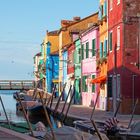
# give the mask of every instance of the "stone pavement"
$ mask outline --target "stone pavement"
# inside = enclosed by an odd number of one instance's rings
[[[89,120],[92,112],[93,107],[92,109],[92,107],[88,107],[81,105],[71,105],[70,109],[68,113],[68,116],[73,117],[79,119]],[[102,111],[100,110],[95,110],[93,117],[93,119],[95,119],[97,121],[103,121],[103,122],[107,119],[112,117],[113,116],[113,112]],[[122,125],[126,127],[128,126],[130,120],[132,115],[131,114],[129,115],[125,115],[117,114],[117,117],[119,121],[120,125]],[[140,121],[140,115],[134,115],[133,122],[136,121]],[[61,100],[59,107],[58,106],[58,110],[60,113],[64,104],[63,100],[62,102]],[[53,102],[53,104],[52,108],[54,109],[56,104],[56,102]],[[67,107],[67,104],[64,112],[65,114]]]

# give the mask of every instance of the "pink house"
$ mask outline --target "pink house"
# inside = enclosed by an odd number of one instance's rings
[[[91,27],[82,33],[80,37],[81,37],[81,56],[82,62],[81,60],[82,68],[82,104],[86,106],[92,106],[96,99],[98,89],[97,89],[98,87],[89,83],[90,79],[94,79],[97,75],[96,66],[97,68],[96,63],[98,51],[99,41],[98,33],[99,35],[99,30],[98,26],[93,26]]]

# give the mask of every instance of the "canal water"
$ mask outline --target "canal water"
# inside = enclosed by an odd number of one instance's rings
[[[22,122],[26,120],[23,118],[23,116],[20,116],[16,114],[16,101],[13,97],[13,93],[18,91],[16,90],[0,90],[0,95],[2,99],[7,115],[9,120],[15,122]],[[0,118],[0,120],[6,120],[6,119],[3,108],[1,102],[0,103],[0,115],[1,113]]]

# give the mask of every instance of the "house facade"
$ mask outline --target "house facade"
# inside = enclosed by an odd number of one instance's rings
[[[64,53],[63,48],[65,51],[66,47],[67,49],[72,42],[73,44],[73,40],[71,34],[73,32],[79,32],[88,28],[89,23],[97,23],[98,15],[98,13],[96,13],[94,14],[89,16],[83,19],[81,19],[78,17],[73,17],[75,18],[71,21],[67,20],[62,20],[61,23],[61,28],[59,32],[59,60],[60,58],[59,65],[59,83],[62,83],[63,75],[63,69],[62,71],[63,63],[63,51]],[[59,86],[60,88],[60,85]]]
[[[82,98],[81,93],[81,88],[82,90],[81,83],[81,41],[82,40],[78,39],[73,43],[75,43],[74,58],[74,72],[75,84],[74,82],[75,90],[75,103],[77,104],[81,104],[81,96]]]
[[[107,15],[107,9],[108,5],[107,0],[100,0],[99,7],[99,41],[100,39],[99,47],[99,56],[97,61],[98,69],[99,72],[98,75],[99,78],[103,76],[106,76],[107,78],[107,63],[108,47],[108,27],[107,20],[108,22]],[[99,92],[98,104],[98,108],[102,110],[107,110],[107,82],[103,82],[105,83],[100,83]]]
[[[139,25],[140,21],[140,5],[139,1],[135,0],[111,0],[109,1],[108,2],[108,22],[109,40],[108,71],[108,84],[109,106],[109,110],[111,110],[115,111],[117,106],[117,104],[120,99],[122,100],[120,108],[120,112],[126,114],[131,113],[134,107],[136,100],[140,98],[140,94],[138,93],[140,90],[140,86],[138,86],[140,81],[140,75],[139,62],[140,58],[139,51],[140,45],[139,40],[140,29]],[[140,110],[138,105],[135,112],[136,113],[140,113]]]
[[[58,47],[59,45],[58,40],[59,42],[58,37],[58,32],[57,30],[55,31],[47,32],[46,35],[45,39],[46,41],[46,88],[47,92],[52,92],[52,88],[53,88],[55,84],[56,86],[56,93],[58,97],[58,82],[59,66],[59,62]]]
[[[98,50],[99,42],[98,36],[99,34],[99,30],[98,26],[94,26],[88,29],[84,32],[82,33],[80,37],[81,39],[81,56],[82,62],[81,60],[81,65],[82,89],[81,95],[82,97],[82,104],[86,106],[92,106],[95,102],[97,95],[97,90],[95,84],[91,84],[89,81],[97,76],[96,65],[96,59],[97,61],[96,54],[96,50]]]

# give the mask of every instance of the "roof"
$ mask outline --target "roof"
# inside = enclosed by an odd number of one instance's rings
[[[60,30],[53,30],[55,31],[47,32],[47,35],[58,35],[59,31]]]
[[[66,29],[71,26],[80,22],[84,20],[86,20],[86,19],[98,14],[98,12],[95,13],[84,18],[76,22],[72,23],[65,27],[60,28],[59,33],[64,29],[62,28]]]

